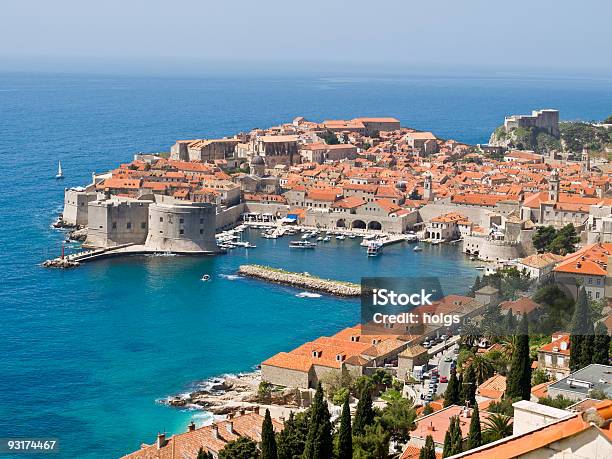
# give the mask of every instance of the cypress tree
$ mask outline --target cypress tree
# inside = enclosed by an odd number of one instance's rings
[[[454,404],[458,404],[459,400],[459,390],[458,381],[456,373],[456,369],[451,369],[451,370],[447,388],[445,392],[444,407],[450,406]]]
[[[344,402],[341,417],[341,419],[338,436],[338,459],[351,459],[353,454],[351,423],[351,419],[349,401],[349,396],[347,396]]]
[[[587,325],[587,332],[584,336],[582,340],[581,346],[580,361],[583,367],[589,365],[592,361],[594,356],[595,350],[595,343],[594,328],[592,324]]]
[[[482,435],[480,421],[478,405],[475,403],[470,423],[470,427],[468,437],[467,448],[470,449],[476,448],[482,445]]]
[[[362,389],[356,410],[353,426],[353,431],[354,435],[363,435],[365,432],[365,427],[374,423],[375,414],[373,409],[370,384],[366,384]]]
[[[570,363],[571,371],[575,371],[581,368],[591,361],[583,362],[583,342],[588,330],[589,321],[588,300],[584,287],[581,287],[578,292],[570,328]]]
[[[419,455],[419,459],[436,459],[435,451],[435,447],[433,439],[431,435],[428,435],[426,438],[425,446],[421,449]]]
[[[516,322],[512,309],[510,309],[507,314],[505,320],[505,327],[506,333],[511,335],[515,332],[516,328]]]
[[[465,403],[473,407],[476,403],[476,399],[475,397],[477,385],[475,370],[471,364],[465,371],[465,377],[463,380],[464,395],[464,399]]]
[[[453,419],[451,419],[451,424],[450,422],[449,428],[445,434],[443,450],[442,457],[445,458],[452,455],[452,447],[451,428],[453,424]]]
[[[454,416],[453,427],[451,430],[451,451],[452,455],[458,454],[463,451],[462,441],[463,441],[462,433],[460,427],[460,420],[458,416]]]
[[[510,372],[508,373],[507,382],[506,395],[510,398],[519,398],[526,400],[530,400],[531,382],[531,361],[529,353],[529,342],[527,316],[523,313],[523,317],[519,325],[517,340],[516,349],[512,357]]]
[[[465,396],[466,396],[464,383],[463,374],[462,372],[457,378],[459,391],[458,404],[461,405],[465,405]]]
[[[261,444],[261,459],[278,459],[277,446],[272,422],[269,410],[266,409],[264,420],[262,425]]]
[[[595,327],[594,350],[592,358],[592,363],[595,363],[605,365],[609,365],[609,352],[610,342],[611,338],[608,332],[607,328],[603,322],[599,322]]]
[[[331,428],[330,415],[326,401],[324,399],[322,386],[319,381],[311,409],[310,421],[303,457],[305,459],[327,459],[333,456],[333,450]]]

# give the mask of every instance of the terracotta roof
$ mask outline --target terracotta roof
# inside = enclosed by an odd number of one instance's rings
[[[451,457],[458,458],[488,459],[493,458],[512,458],[527,454],[544,448],[551,444],[573,436],[588,429],[596,429],[604,435],[608,440],[612,440],[612,432],[609,421],[605,427],[598,427],[593,423],[585,421],[580,413],[568,419],[563,419],[559,421],[519,435],[514,435],[467,452]],[[593,409],[602,419],[609,420],[612,416],[612,401],[604,400]],[[548,452],[542,451],[544,455],[548,456]]]
[[[608,258],[612,253],[612,243],[599,243],[586,246],[574,253],[567,255],[554,269],[555,272],[604,276],[607,275],[607,268]]]
[[[477,394],[483,397],[491,399],[497,399],[501,398],[504,394],[506,389],[506,377],[498,374],[496,374],[482,383],[477,389]]]

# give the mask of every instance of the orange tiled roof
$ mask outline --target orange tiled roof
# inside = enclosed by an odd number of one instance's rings
[[[519,435],[514,435],[457,456],[463,458],[481,459],[500,458],[513,458],[542,449],[551,444],[572,436],[591,428],[599,430],[608,440],[612,440],[612,432],[610,422],[602,428],[584,420],[580,413],[570,418],[562,420]],[[605,400],[596,405],[597,414],[606,421],[612,417],[612,401]]]

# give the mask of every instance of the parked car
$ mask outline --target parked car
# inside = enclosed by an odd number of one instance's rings
[[[443,383],[447,383],[448,381],[448,380],[447,376],[441,376],[440,378],[440,382]]]
[[[433,400],[433,396],[428,394],[428,395],[425,396],[424,400],[428,402],[434,401]]]
[[[452,362],[453,360],[451,356],[446,356],[444,359],[445,362]]]

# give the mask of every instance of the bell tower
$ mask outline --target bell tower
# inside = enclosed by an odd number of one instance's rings
[[[549,198],[551,201],[558,202],[559,198],[559,182],[560,184],[558,169],[553,169],[551,176],[549,180]]]

